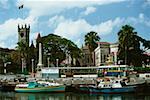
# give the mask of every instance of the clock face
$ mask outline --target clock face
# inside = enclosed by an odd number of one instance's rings
[[[23,32],[19,35],[22,37],[24,37],[24,33]]]

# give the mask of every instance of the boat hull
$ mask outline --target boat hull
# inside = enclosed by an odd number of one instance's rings
[[[104,88],[90,87],[79,87],[78,90],[85,93],[97,93],[95,94],[104,93],[109,93],[107,94],[111,93],[109,94],[114,93],[124,93],[135,92],[136,91],[135,87],[130,86],[132,87],[128,87],[116,88]]]
[[[65,92],[65,86],[63,85],[61,86],[52,86],[42,87],[28,88],[20,88],[16,87],[15,90],[17,92],[22,93],[26,93],[33,92],[31,93],[40,92]]]

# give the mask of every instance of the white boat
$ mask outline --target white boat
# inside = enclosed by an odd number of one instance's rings
[[[109,79],[101,79],[97,85],[96,86],[90,85],[80,85],[78,88],[78,90],[82,91],[80,92],[93,93],[124,93],[135,92],[136,90],[136,86],[131,85],[133,86],[123,86],[121,80],[119,79],[113,79],[115,80]]]

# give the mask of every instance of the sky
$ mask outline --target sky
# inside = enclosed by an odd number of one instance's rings
[[[17,26],[26,24],[31,26],[30,35],[30,40],[35,42],[38,32],[41,36],[45,36],[52,33],[63,37],[73,41],[79,48],[84,42],[84,37],[88,32],[93,31],[97,32],[101,39],[100,41],[114,43],[118,41],[118,36],[117,34],[123,25],[128,24],[135,28],[135,30],[138,34],[138,35],[147,40],[150,40],[150,0],[0,0],[0,47],[7,48],[14,48],[17,46],[18,38],[18,31]],[[22,5],[24,6],[21,10],[17,8]]]

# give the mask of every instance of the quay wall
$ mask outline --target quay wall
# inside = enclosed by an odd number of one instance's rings
[[[62,78],[52,78],[54,79],[50,78],[46,79],[44,78],[36,78],[28,77],[27,80],[31,80],[29,79],[34,80],[45,80],[53,82],[57,82],[61,84],[69,85],[84,84],[95,84],[96,82],[96,77],[83,77],[85,78],[81,77],[80,78],[76,77]],[[0,75],[0,79],[1,81],[4,80],[9,81],[7,82],[12,81],[16,78],[17,78],[17,75]]]
[[[0,75],[0,80],[11,80],[17,77],[16,75]]]

